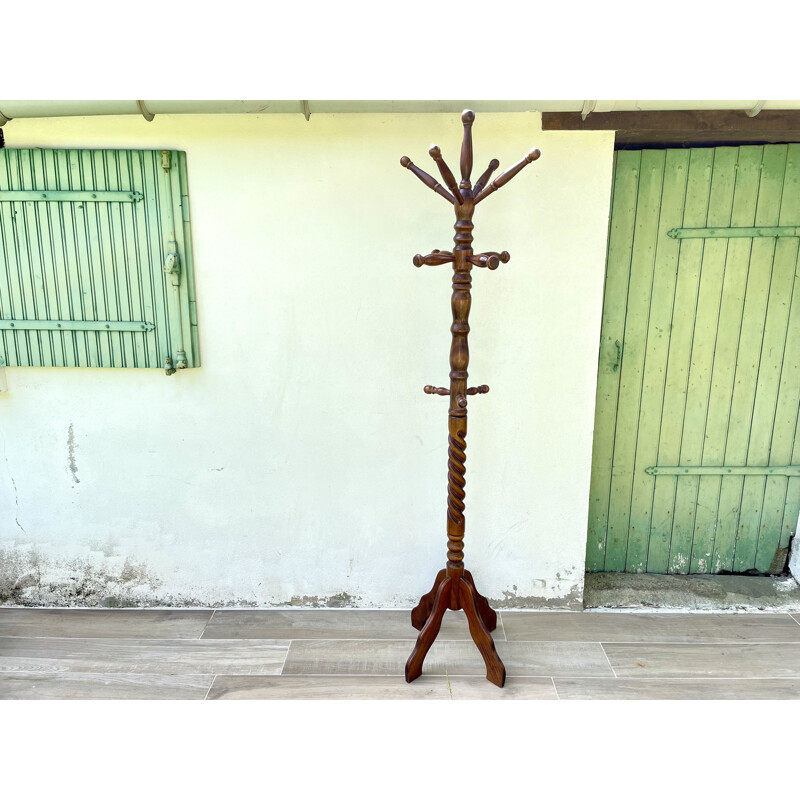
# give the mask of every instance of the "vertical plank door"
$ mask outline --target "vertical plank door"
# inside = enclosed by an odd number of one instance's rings
[[[599,360],[586,567],[588,571],[671,573],[765,573],[781,571],[800,511],[800,281],[798,277],[798,247],[800,232],[800,144],[731,147],[618,151],[615,158]]]

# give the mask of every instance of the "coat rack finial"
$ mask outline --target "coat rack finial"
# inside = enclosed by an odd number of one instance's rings
[[[475,117],[474,111],[468,109],[463,111],[461,117],[464,128],[460,164],[462,181],[459,188],[470,190],[471,186],[470,179],[473,165],[472,127]]]

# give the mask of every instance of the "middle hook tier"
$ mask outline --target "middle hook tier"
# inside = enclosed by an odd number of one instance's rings
[[[443,387],[435,387],[431,385],[427,385],[423,387],[423,391],[427,394],[434,394],[442,396],[448,396],[451,394],[451,390]],[[465,393],[468,395],[472,395],[489,393],[489,385],[479,385],[481,386],[468,388]]]

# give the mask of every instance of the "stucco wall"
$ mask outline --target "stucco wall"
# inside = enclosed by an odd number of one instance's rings
[[[171,148],[187,151],[202,367],[167,378],[161,370],[5,369],[8,390],[0,395],[0,596],[10,603],[336,605],[411,607],[445,562],[446,399],[422,394],[423,384],[446,385],[448,375],[450,267],[413,268],[412,255],[452,247],[452,208],[398,165],[402,154],[431,171],[427,147],[436,141],[455,170],[462,128],[457,114],[314,115],[309,123],[300,115],[158,117],[150,124],[136,117],[13,121],[5,129],[8,147]],[[582,592],[597,355],[614,134],[541,132],[539,114],[480,114],[475,122],[476,176],[494,156],[506,167],[537,145],[543,156],[476,210],[475,249],[508,249],[513,259],[495,272],[474,271],[470,383],[489,383],[491,392],[470,401],[467,459],[466,561],[482,593],[504,607],[575,606]]]

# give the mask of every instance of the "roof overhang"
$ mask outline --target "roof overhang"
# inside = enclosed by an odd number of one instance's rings
[[[377,100],[0,100],[0,126],[11,119],[26,118],[115,115],[139,115],[149,120],[159,114],[304,114],[307,119],[313,114],[350,113],[457,113],[467,107],[480,112],[568,112],[579,113],[584,121],[589,115],[616,112],[690,111],[738,111],[752,117],[764,110],[800,110],[800,100],[514,100]]]

